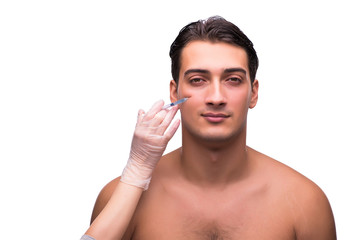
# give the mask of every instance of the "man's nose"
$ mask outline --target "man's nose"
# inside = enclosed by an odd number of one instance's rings
[[[219,81],[213,81],[209,86],[206,98],[206,104],[214,106],[222,106],[226,104],[226,99],[223,87],[221,86],[221,82]]]

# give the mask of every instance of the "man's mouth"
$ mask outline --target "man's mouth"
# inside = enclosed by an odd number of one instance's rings
[[[200,115],[205,118],[208,122],[215,123],[220,123],[224,121],[229,117],[231,117],[227,114],[221,113],[217,113],[207,112],[209,113],[204,113]]]

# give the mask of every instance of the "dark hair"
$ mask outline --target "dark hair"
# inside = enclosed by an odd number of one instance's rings
[[[248,58],[248,65],[251,83],[252,84],[255,79],[259,61],[255,49],[253,48],[253,44],[248,38],[237,26],[230,22],[219,16],[214,16],[204,20],[200,20],[189,24],[182,28],[170,48],[171,68],[172,76],[176,83],[178,84],[182,49],[191,41],[199,40],[215,42],[225,42],[242,48],[246,51]]]

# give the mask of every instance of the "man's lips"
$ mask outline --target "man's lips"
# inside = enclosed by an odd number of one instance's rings
[[[227,114],[221,113],[213,113],[209,112],[211,113],[204,113],[200,115],[205,118],[208,121],[212,123],[219,123],[225,120],[226,118],[231,117]]]

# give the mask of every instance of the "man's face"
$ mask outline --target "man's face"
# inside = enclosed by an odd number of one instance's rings
[[[242,48],[225,43],[213,43],[206,41],[192,41],[182,50],[178,87],[174,81],[171,82],[171,100],[174,101],[186,97],[190,97],[180,108],[182,118],[183,132],[204,140],[212,142],[223,142],[229,140],[239,135],[246,127],[246,123],[248,108],[255,107],[257,100],[258,82],[255,80],[252,88],[249,74],[247,54]]]

